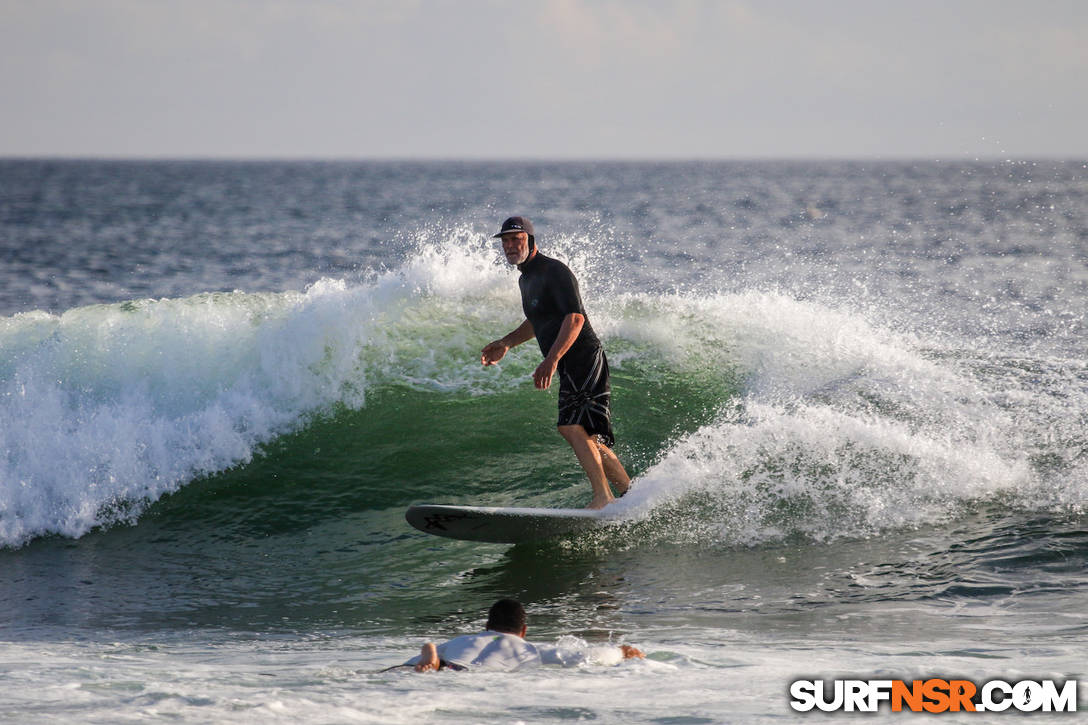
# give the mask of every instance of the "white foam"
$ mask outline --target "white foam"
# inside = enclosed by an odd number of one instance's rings
[[[936,645],[923,620],[916,636],[857,645],[856,638],[825,632],[802,621],[806,637],[757,627],[750,633],[691,626],[666,641],[640,638],[634,643],[648,652],[648,659],[566,668],[547,666],[511,672],[444,672],[419,674],[403,669],[378,672],[417,651],[420,638],[322,637],[315,642],[286,638],[209,642],[206,636],[187,634],[186,642],[104,643],[88,640],[6,645],[0,653],[0,666],[13,684],[0,692],[0,702],[12,718],[58,722],[140,722],[156,719],[223,723],[336,722],[396,724],[405,723],[552,722],[560,720],[659,722],[681,717],[712,722],[776,723],[789,718],[788,686],[792,680],[841,677],[844,672],[896,674],[907,679],[951,671],[978,682],[999,678],[1013,681],[1044,676],[1063,680],[1078,671],[1082,658],[1081,643],[1068,637],[1046,647],[1014,631],[979,649],[977,620],[974,637],[944,633]]]
[[[732,543],[762,541],[797,532],[818,539],[871,534],[885,529],[944,520],[969,506],[1000,495],[1021,507],[1049,505],[1080,510],[1088,501],[1084,466],[1053,476],[1038,472],[1031,459],[1032,446],[1042,445],[1056,425],[1069,430],[1070,413],[1084,409],[1084,393],[1077,393],[1076,370],[1057,375],[1046,383],[1037,373],[1012,401],[1008,383],[1018,375],[1016,366],[996,367],[986,351],[926,349],[918,338],[872,327],[861,316],[775,294],[745,293],[666,303],[672,311],[698,309],[710,358],[721,358],[723,348],[745,382],[742,397],[725,405],[717,421],[674,443],[619,505],[645,517],[665,503],[686,499],[701,510],[697,523],[671,527],[671,535]],[[1053,372],[1062,362],[1034,362]],[[983,376],[973,370],[984,363],[989,368]],[[1069,450],[1066,459],[1076,461],[1076,450]],[[649,336],[667,345],[666,335]],[[1045,404],[1056,395],[1061,405]],[[692,328],[682,320],[678,329]]]

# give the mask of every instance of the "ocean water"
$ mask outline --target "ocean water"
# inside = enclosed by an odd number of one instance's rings
[[[344,163],[126,162],[1,160],[0,174],[0,722],[617,722],[646,723],[793,722],[788,683],[813,678],[1085,679],[1088,597],[1088,170],[1086,162]],[[479,348],[521,322],[516,276],[489,235],[514,212],[533,218],[542,250],[570,264],[612,365],[617,452],[636,479],[620,524],[588,536],[525,547],[434,539],[407,526],[402,513],[413,502],[579,507],[590,489],[554,427],[555,391],[534,391],[535,345],[522,346],[494,369],[479,366]],[[480,629],[492,600],[517,596],[529,610],[530,639],[588,650],[588,665],[504,674],[382,672],[417,652],[420,644]],[[616,665],[606,644],[634,643],[649,657]]]

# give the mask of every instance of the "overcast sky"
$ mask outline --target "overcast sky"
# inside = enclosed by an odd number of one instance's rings
[[[0,0],[0,155],[277,158],[763,158],[767,157],[1088,158],[1088,0],[625,0]]]

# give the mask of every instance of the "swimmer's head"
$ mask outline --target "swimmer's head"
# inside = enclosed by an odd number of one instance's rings
[[[486,629],[491,631],[515,634],[523,637],[526,629],[526,614],[524,608],[518,601],[511,599],[500,599],[492,605],[489,611]]]

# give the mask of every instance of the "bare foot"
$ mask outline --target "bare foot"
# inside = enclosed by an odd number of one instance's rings
[[[420,658],[414,668],[416,672],[423,672],[439,669],[440,664],[435,645],[429,642],[421,648]]]
[[[621,489],[617,483],[611,483],[616,489],[615,497],[619,498],[624,496],[631,488],[630,483],[625,484]]]
[[[645,656],[643,652],[633,646],[627,645],[622,645],[620,646],[624,659],[637,658],[644,658]]]
[[[616,500],[609,494],[609,498],[598,497],[594,497],[590,504],[586,508],[590,510],[598,510],[602,509],[610,503]]]

